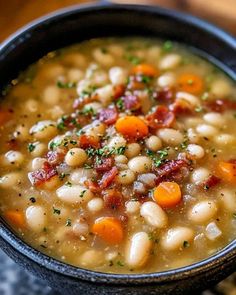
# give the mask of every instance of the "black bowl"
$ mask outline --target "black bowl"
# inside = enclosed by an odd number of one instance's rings
[[[52,50],[90,38],[106,36],[150,36],[174,40],[186,44],[193,50],[216,65],[229,75],[232,79],[236,80],[236,40],[232,37],[218,28],[201,20],[188,15],[155,7],[101,4],[103,5],[70,7],[35,21],[22,29],[8,39],[0,48],[0,89],[2,89],[24,69],[30,64]],[[50,285],[64,294],[120,294],[124,293],[129,294],[182,294],[201,290],[221,280],[231,273],[236,269],[236,240],[216,254],[207,259],[189,266],[169,271],[147,274],[118,275],[96,272],[74,267],[58,261],[43,254],[27,245],[15,235],[2,219],[0,226],[0,244],[3,250],[17,262],[36,275],[44,280]]]

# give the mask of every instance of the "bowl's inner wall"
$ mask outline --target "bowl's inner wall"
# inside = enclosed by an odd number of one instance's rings
[[[114,6],[108,5],[105,8],[100,6],[80,10],[68,11],[66,13],[52,17],[37,25],[30,25],[26,31],[18,37],[12,39],[8,46],[4,46],[0,51],[0,90],[13,79],[17,77],[18,73],[50,51],[87,39],[96,37],[113,36],[151,36],[160,38],[173,40],[184,43],[199,49],[207,54],[210,59],[212,57],[221,62],[217,64],[234,79],[236,78],[236,49],[225,40],[220,39],[217,35],[217,29],[215,29],[215,34],[208,31],[208,25],[202,25],[200,20],[196,25],[188,21],[188,17],[177,16],[175,12],[167,12],[163,10],[139,6],[135,7],[129,6],[123,7],[118,5]]]

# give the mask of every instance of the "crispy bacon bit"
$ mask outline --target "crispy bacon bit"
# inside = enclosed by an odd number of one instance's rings
[[[89,189],[94,193],[98,193],[101,192],[101,188],[97,182],[95,181],[93,181],[89,179],[84,182],[85,186]]]
[[[89,148],[98,148],[100,147],[100,143],[98,139],[92,136],[84,134],[82,134],[81,136],[80,134],[79,143],[80,147],[84,149]]]
[[[64,159],[64,158],[66,151],[65,151],[61,149],[62,150],[54,151],[49,151],[46,155],[47,160],[50,165],[54,166],[60,164]]]
[[[179,173],[183,167],[188,167],[188,164],[186,160],[178,159],[180,160],[170,160],[165,163],[159,167],[155,169],[157,176],[156,182],[157,184],[165,180],[171,180],[175,178],[179,179]]]
[[[154,92],[153,95],[154,99],[158,101],[160,104],[160,102],[165,104],[166,103],[170,104],[169,103],[173,102],[175,97],[173,89],[169,88],[165,88],[161,90],[159,90]]]
[[[118,218],[123,224],[125,226],[127,226],[128,220],[129,219],[127,214],[124,213],[124,214],[119,215]]]
[[[118,190],[114,189],[108,189],[110,190],[105,190],[103,194],[104,203],[107,208],[113,210],[118,210],[122,208],[124,203],[123,201],[123,197],[121,193]]]
[[[236,164],[236,159],[230,159],[228,162],[228,163],[235,164]]]
[[[236,110],[236,102],[228,99],[218,99],[214,101],[207,101],[205,105],[208,109],[212,111],[221,113],[227,110]]]
[[[47,161],[45,161],[42,168],[28,174],[30,182],[33,184],[31,185],[37,186],[37,187],[41,185],[50,180],[53,176],[57,175],[57,172],[55,168],[50,165]]]
[[[118,117],[118,113],[116,109],[116,108],[113,107],[111,108],[102,109],[99,113],[99,120],[104,123],[108,125],[111,125],[115,123]]]
[[[175,116],[173,112],[169,111],[167,107],[162,105],[158,106],[157,105],[156,111],[146,116],[146,119],[150,127],[155,129],[162,128],[166,128],[170,127],[173,123],[175,119]]]
[[[207,190],[215,186],[221,182],[221,179],[218,177],[214,175],[210,175],[207,180],[203,183],[203,187],[206,191]]]
[[[176,115],[180,115],[178,114],[185,115],[189,115],[194,113],[191,104],[185,100],[179,99],[174,102],[174,103],[169,106],[169,109]]]
[[[118,171],[117,167],[114,166],[113,168],[105,173],[99,183],[102,190],[103,189],[104,189],[110,186],[112,183],[114,179],[118,173]]]
[[[132,110],[138,110],[141,106],[141,105],[140,101],[137,95],[134,95],[130,94],[125,96],[121,99],[123,100],[125,109]]]
[[[110,170],[114,164],[114,158],[110,157],[106,158],[102,157],[103,158],[96,158],[95,161],[94,168],[95,168],[97,172],[105,172]]]
[[[127,86],[127,89],[130,90],[141,90],[145,88],[146,86],[147,85],[143,82],[142,81],[141,76],[130,76],[129,78],[129,82]]]
[[[123,85],[116,85],[114,88],[114,99],[117,99],[124,95],[125,89],[125,85],[121,84]]]
[[[137,195],[138,201],[142,204],[148,201],[149,199],[148,195],[147,194],[145,195]]]

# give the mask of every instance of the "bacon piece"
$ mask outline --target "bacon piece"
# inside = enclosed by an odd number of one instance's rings
[[[114,164],[114,158],[110,157],[105,158],[103,157],[101,158],[96,158],[95,162],[94,167],[95,168],[97,172],[105,172],[110,170]]]
[[[132,110],[138,110],[141,106],[141,105],[140,101],[137,95],[134,95],[130,94],[125,96],[121,99],[123,100],[125,109]]]
[[[74,100],[73,107],[75,109],[79,109],[81,108],[87,104],[95,101],[98,100],[98,96],[99,95],[95,94],[91,96],[80,97]]]
[[[45,161],[42,168],[35,171],[31,172],[28,174],[30,182],[33,184],[31,185],[37,186],[37,187],[43,184],[48,181],[57,174],[57,172],[55,168],[50,165],[47,161]]]
[[[175,119],[175,116],[173,112],[169,111],[167,107],[163,105],[160,105],[159,107],[158,105],[154,113],[152,113],[146,116],[146,120],[147,120],[149,126],[154,129],[165,128],[166,128],[170,127],[173,123]]]
[[[80,134],[79,143],[80,147],[84,149],[89,148],[98,148],[100,147],[100,143],[98,139],[92,136],[84,134],[82,134],[81,136]]]
[[[180,115],[178,114],[185,115],[192,115],[194,113],[191,104],[185,100],[179,99],[177,99],[174,103],[169,106],[169,109],[176,115]]]
[[[122,222],[123,226],[127,226],[128,225],[127,222],[128,224],[128,219],[129,219],[127,214],[124,213],[120,215],[119,214],[118,219]]]
[[[101,188],[98,183],[89,179],[84,182],[85,186],[89,189],[94,193],[98,193],[101,192]]]
[[[157,176],[156,183],[158,184],[163,181],[166,180],[170,180],[176,177],[178,180],[179,178],[179,173],[183,167],[187,167],[188,165],[187,161],[185,160],[180,159],[178,160],[170,160],[160,166],[161,167],[155,168],[155,169]]]
[[[114,179],[118,173],[118,171],[117,167],[114,166],[113,168],[105,173],[102,178],[99,182],[101,189],[104,189],[110,186],[112,183]]]
[[[103,196],[105,207],[112,210],[118,210],[122,208],[124,204],[123,197],[123,196],[118,190],[114,189],[109,189],[104,191]]]
[[[214,101],[207,101],[205,105],[208,109],[212,111],[221,113],[227,110],[236,110],[236,101],[234,101],[227,99],[218,99]]]
[[[146,84],[142,82],[142,76],[130,76],[129,78],[129,82],[127,86],[127,89],[130,90],[141,90],[145,88],[146,86]]]
[[[208,178],[203,184],[204,189],[207,190],[215,186],[221,182],[221,179],[218,177],[214,175],[210,175]]]
[[[235,164],[236,164],[236,159],[230,159],[228,162],[228,163]]]
[[[115,123],[118,117],[118,113],[116,109],[116,108],[113,107],[111,108],[102,109],[99,113],[99,120],[104,123],[108,125],[111,125]]]
[[[164,103],[168,104],[174,101],[175,97],[175,94],[173,89],[169,88],[163,88],[165,89],[158,90],[153,93],[153,98],[158,102]]]
[[[117,99],[124,95],[125,89],[125,85],[121,84],[120,85],[116,85],[114,88],[114,99]]]
[[[47,160],[50,165],[54,166],[60,164],[64,159],[64,157],[66,153],[66,151],[61,149],[62,150],[54,151],[49,151],[46,155]]]

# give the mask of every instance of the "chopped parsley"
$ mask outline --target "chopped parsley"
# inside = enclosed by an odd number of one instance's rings
[[[121,261],[117,261],[117,265],[123,267],[124,265],[125,264]]]
[[[188,248],[190,245],[188,241],[184,241],[183,243],[183,247],[186,248]]]
[[[202,112],[203,110],[204,109],[200,106],[198,107],[196,107],[195,110],[197,112]]]
[[[233,218],[235,218],[236,220],[236,212],[234,213],[233,214]]]
[[[29,200],[33,203],[37,202],[35,201],[37,200],[33,197],[30,197]]]
[[[59,80],[58,82],[57,80],[57,86],[60,88],[66,89],[70,89],[76,87],[76,83],[74,82],[63,82]]]
[[[163,47],[162,46],[163,51],[168,52],[172,50],[173,48],[173,43],[170,41],[168,40],[164,42]]]
[[[150,240],[157,244],[159,241],[159,240],[155,235],[154,233],[150,232],[148,235],[149,240]]]
[[[117,108],[122,111],[123,109],[124,111],[124,102],[122,98],[119,98],[116,103]]]
[[[28,146],[28,150],[29,152],[33,152],[34,151],[36,147],[35,144],[31,143],[29,143]]]
[[[124,146],[120,146],[122,147],[118,147],[116,150],[116,154],[119,155],[123,155],[125,151],[126,147]]]
[[[66,221],[66,226],[71,226],[72,224],[72,222],[70,218],[69,217]]]
[[[149,84],[152,80],[152,78],[148,76],[144,75],[142,75],[141,78],[141,82],[146,83],[144,84]]]
[[[126,59],[134,65],[136,65],[140,64],[142,60],[138,57],[133,55],[128,55],[127,54]]]
[[[68,181],[65,183],[65,186],[72,187],[72,183]]]
[[[160,167],[166,160],[166,158],[168,155],[168,150],[166,149],[162,149],[164,150],[160,150],[156,152],[156,153],[150,150],[146,150],[146,154],[153,160],[154,164],[156,167]]]
[[[61,210],[54,207],[53,208],[53,214],[55,214],[60,215],[61,211]]]
[[[80,193],[79,197],[82,198],[83,198],[85,193],[86,193],[86,190],[84,190]]]

